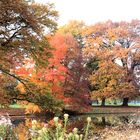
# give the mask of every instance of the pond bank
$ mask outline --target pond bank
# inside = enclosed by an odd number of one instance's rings
[[[105,114],[103,113],[107,114],[107,113],[111,114],[114,113],[112,114],[117,113],[140,113],[140,107],[119,107],[121,106],[117,107],[112,107],[108,106],[104,107],[96,106],[97,107],[92,107],[91,111],[87,112],[80,112],[80,113],[77,111],[73,111],[68,109],[63,112],[70,114],[68,115],[83,114],[91,114],[89,113],[96,114]],[[23,116],[27,115],[28,116],[33,114],[27,114],[25,113],[25,109],[17,108],[19,109],[11,108],[0,108],[0,115],[3,115],[4,116],[8,114],[10,116]],[[46,114],[43,112],[40,115]],[[35,115],[39,115],[37,112]],[[49,114],[50,116],[50,113],[46,113]]]
[[[105,112],[105,114],[109,113],[110,114],[114,113],[112,114],[119,113],[117,114],[122,113],[140,113],[140,107],[138,106],[139,107],[134,106],[136,107],[132,106],[127,106],[129,107],[115,106],[117,107],[112,106],[114,107],[110,106],[101,107],[99,106],[95,106],[97,107],[92,107],[92,111],[86,113],[104,114]]]
[[[45,113],[47,112],[36,113],[32,114],[33,113],[26,114],[26,112],[24,108],[0,108],[0,116],[7,116],[7,115],[13,118],[21,118],[30,117],[28,118],[32,117],[43,116],[52,117],[55,115],[49,112]]]

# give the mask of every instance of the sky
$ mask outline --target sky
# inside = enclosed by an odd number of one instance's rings
[[[59,13],[59,17],[58,24],[61,26],[65,24],[70,20],[81,20],[85,22],[85,23],[89,25],[99,22],[108,21],[106,20],[119,21],[129,21],[133,19],[140,19],[140,0],[36,0],[36,2],[47,3],[45,2],[50,2],[55,4],[55,8]]]

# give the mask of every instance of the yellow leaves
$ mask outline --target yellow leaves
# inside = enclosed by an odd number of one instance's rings
[[[104,60],[100,60],[99,63],[99,69],[96,71],[89,77],[89,81],[90,81],[92,85],[96,87],[96,91],[95,89],[92,93],[93,95],[91,96],[96,97],[113,97],[115,94],[116,90],[121,83],[121,82],[118,81],[123,78],[124,73],[123,69],[122,69],[111,61],[110,60],[108,61]]]
[[[19,124],[16,128],[15,130],[18,138],[18,140],[26,140],[28,136],[27,133],[28,135],[28,128],[24,126],[26,125],[23,124]]]
[[[134,88],[130,84],[131,79],[132,81],[132,77],[130,80],[130,73],[128,71],[127,66],[127,62],[128,56],[130,52],[133,47],[131,46],[135,46],[135,48],[139,47],[139,41],[140,43],[139,37],[134,30],[136,27],[135,23],[131,23],[123,22],[115,23],[108,21],[109,22],[100,23],[87,27],[84,31],[83,35],[85,46],[83,50],[83,52],[85,59],[90,60],[94,58],[98,58],[98,69],[93,69],[93,72],[91,76],[89,76],[89,80],[91,84],[93,90],[92,95],[93,93],[93,97],[117,97],[123,97],[127,96],[127,92],[130,96],[128,97],[135,97],[130,95],[132,94],[130,93],[136,94]],[[135,52],[132,57],[135,62],[138,62],[140,58],[140,50],[139,52]]]
[[[40,113],[41,111],[40,107],[32,103],[29,103],[25,111],[26,115],[27,114]]]
[[[97,37],[94,42],[94,44],[99,44],[98,45],[98,48],[103,42],[103,41],[101,37]],[[97,45],[96,46],[94,45],[96,48]]]
[[[69,23],[59,28],[58,33],[69,34],[75,35],[79,35],[81,32],[81,28],[82,30],[85,26],[84,22],[82,21],[71,20],[70,22],[69,20]]]
[[[109,38],[110,42],[112,42],[116,40],[117,36],[115,30],[116,29],[108,29],[107,32],[107,37]]]
[[[18,83],[17,87],[16,87],[20,92],[24,94],[26,91],[24,85],[22,83]]]
[[[117,80],[115,79],[111,79],[109,82],[108,86],[110,87],[115,86],[116,86],[117,82]]]

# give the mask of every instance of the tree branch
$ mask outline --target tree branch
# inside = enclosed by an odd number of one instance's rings
[[[10,73],[6,70],[0,67],[0,71],[1,71],[7,75],[11,76],[12,77],[17,80],[25,86],[25,88],[27,88],[30,92],[30,90],[25,83],[25,82],[22,81],[26,81],[26,80],[19,77],[15,75]]]

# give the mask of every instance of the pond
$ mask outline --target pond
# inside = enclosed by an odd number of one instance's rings
[[[135,140],[140,140],[140,114],[129,114],[127,113],[121,114],[116,113],[118,114],[96,114],[80,115],[70,116],[69,119],[69,124],[67,127],[67,131],[69,131],[69,132],[74,129],[73,128],[77,127],[79,131],[79,132],[83,132],[86,123],[86,119],[89,115],[91,117],[92,121],[90,128],[90,134],[92,137],[92,139],[90,140],[116,140],[120,135],[120,139],[123,140],[134,140],[130,137],[134,136]],[[31,126],[29,125],[32,120],[36,120],[41,123],[49,123],[52,119],[51,117],[41,116],[39,117],[25,117],[11,118],[12,122],[15,126],[23,129],[24,126],[29,126],[27,127]],[[60,117],[60,120],[63,120],[63,117]],[[129,135],[129,138],[125,138],[128,137]]]
[[[105,114],[92,114],[78,115],[70,116],[69,119],[70,123],[79,121],[83,120],[87,120],[85,119],[90,116],[92,119],[92,123],[98,125],[104,125],[102,126],[111,125],[113,126],[118,125],[124,123],[132,123],[139,124],[140,126],[140,115],[139,113],[135,114],[123,113],[124,114],[120,113],[111,114],[107,113],[103,113]],[[13,116],[15,117],[11,117],[12,123],[17,126],[17,125],[21,123],[25,123],[27,119],[34,120],[34,119],[39,121],[42,122],[46,123],[53,118],[50,116],[38,116],[40,117],[34,116],[26,116],[28,117],[22,116]],[[63,119],[61,116],[60,119]]]

